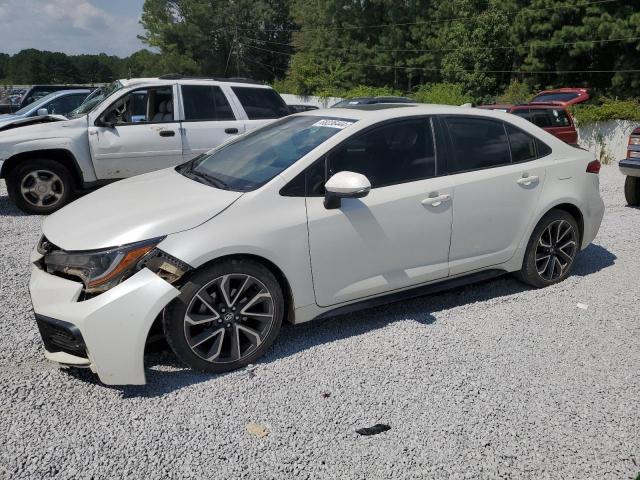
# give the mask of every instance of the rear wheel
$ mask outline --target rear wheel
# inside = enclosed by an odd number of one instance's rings
[[[225,372],[246,366],[263,355],[278,335],[284,314],[284,301],[281,289],[274,275],[260,263],[250,260],[241,259],[221,262],[196,273],[181,289],[181,294],[166,310],[163,320],[164,332],[169,344],[179,359],[192,368],[209,372]]]
[[[625,182],[625,198],[629,206],[640,206],[640,177],[627,176]]]
[[[11,200],[22,210],[28,213],[39,214],[49,214],[59,209],[72,199],[74,183],[72,175],[66,167],[58,162],[48,159],[32,159],[18,165],[10,173],[7,179],[7,189]]]
[[[527,246],[522,270],[514,274],[518,279],[532,286],[539,288],[554,284],[563,280],[569,275],[579,248],[579,231],[577,223],[573,216],[564,211],[558,210],[552,210],[543,217],[534,230]]]

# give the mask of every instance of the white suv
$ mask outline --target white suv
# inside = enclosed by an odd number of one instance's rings
[[[274,341],[284,319],[296,323],[398,300],[510,272],[537,288],[561,281],[569,275],[576,255],[595,238],[605,210],[599,194],[599,164],[590,153],[570,146],[527,121],[512,115],[459,107],[376,105],[354,109],[319,110],[287,117],[245,135],[187,164],[117,182],[78,200],[44,220],[42,239],[33,253],[30,291],[47,358],[63,364],[91,367],[106,384],[144,384],[143,353],[151,327],[160,324],[175,354],[190,367],[212,372],[228,371],[256,361]]]
[[[223,143],[233,137],[288,114],[289,110],[280,96],[271,87],[240,79],[221,80],[184,78],[180,76],[167,76],[162,78],[119,80],[96,91],[65,121],[44,116],[39,123],[0,133],[0,178],[6,178],[9,196],[18,207],[29,213],[46,214],[57,210],[72,199],[75,190],[95,187],[115,180],[180,164]]]

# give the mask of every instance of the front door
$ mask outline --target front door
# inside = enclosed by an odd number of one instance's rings
[[[513,256],[524,234],[532,220],[545,178],[546,169],[543,160],[537,160],[538,152],[536,140],[525,132],[509,124],[491,119],[459,116],[445,118],[451,144],[450,155],[447,160],[447,169],[453,184],[453,227],[449,263],[451,276],[507,262]]]
[[[376,128],[347,141],[308,172],[307,207],[311,262],[316,301],[321,306],[328,306],[400,289],[446,277],[448,273],[448,257],[452,218],[451,198],[452,190],[449,177],[436,177],[436,158],[430,118],[421,118],[390,123]],[[373,186],[368,196],[358,199],[343,199],[339,209],[328,209],[324,207],[323,189],[324,181],[337,172],[346,170],[364,174]]]
[[[115,101],[99,118],[104,122],[111,123],[110,127],[90,125],[88,129],[89,142],[97,176],[101,179],[123,178],[168,167],[182,163],[182,141],[178,122],[174,114],[175,94],[173,86],[149,87],[132,91]]]

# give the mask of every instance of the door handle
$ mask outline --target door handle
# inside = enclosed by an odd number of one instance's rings
[[[236,128],[226,128],[225,131],[225,133],[230,134],[236,134],[238,133],[238,129]]]
[[[444,195],[439,195],[427,198],[422,201],[421,204],[425,206],[432,206],[436,207],[441,205],[441,204],[449,202],[451,199],[451,195],[449,194],[442,194]]]
[[[162,137],[168,137],[175,136],[175,131],[171,130],[161,130],[158,134]]]
[[[535,184],[537,184],[539,180],[539,176],[524,176],[516,181],[519,185],[528,186]]]

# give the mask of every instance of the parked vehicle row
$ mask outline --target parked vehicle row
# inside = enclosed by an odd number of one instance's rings
[[[53,92],[65,90],[71,90],[84,89],[92,90],[96,88],[92,86],[70,85],[34,85],[26,90],[18,102],[9,102],[0,104],[0,114],[11,114],[27,106],[37,100]]]
[[[72,200],[75,190],[94,187],[116,180],[182,163],[202,154],[236,136],[290,113],[282,98],[270,87],[244,80],[223,80],[171,77],[165,78],[120,80],[95,92],[66,119],[36,118],[31,124],[12,130],[0,131],[0,178],[5,178],[10,199],[21,209],[29,213],[48,214]]]
[[[519,116],[471,108],[418,105],[366,105],[361,107],[319,110],[288,116],[258,128],[182,165],[126,179],[93,192],[44,219],[42,239],[33,253],[30,291],[47,358],[61,364],[92,368],[105,384],[141,384],[145,382],[143,355],[148,332],[157,321],[176,356],[190,367],[209,372],[225,372],[257,361],[275,340],[284,319],[297,323],[403,299],[511,272],[533,287],[543,287],[566,279],[580,250],[587,247],[598,231],[604,212],[598,181],[599,164],[589,152],[572,147]],[[282,112],[271,90],[253,85],[186,80],[172,83],[155,81],[119,86],[102,106],[81,119],[89,130],[93,168],[105,177],[158,166],[152,159],[160,158],[167,166],[176,162],[157,152],[126,158],[112,130],[124,139],[130,129],[139,127],[147,145],[164,131],[177,133],[159,138],[183,141],[173,151],[191,156],[204,141],[199,132],[216,132],[217,124],[207,127],[206,121],[221,118],[239,132]],[[141,88],[146,92],[138,106],[136,94]],[[257,102],[266,95],[274,97],[273,103]]]
[[[20,120],[39,116],[52,115],[59,115],[63,116],[67,115],[80,106],[92,90],[86,89],[76,89],[74,90],[64,90],[53,92],[33,102],[12,114],[4,114],[0,115],[0,131],[13,126],[17,126],[22,124]]]

